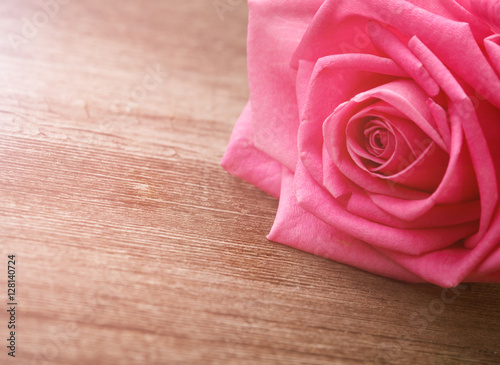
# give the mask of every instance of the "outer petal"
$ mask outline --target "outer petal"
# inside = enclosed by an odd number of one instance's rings
[[[485,47],[488,54],[491,62],[499,75],[500,75],[500,35],[496,33],[496,35],[489,37],[484,40]]]
[[[389,25],[398,30],[402,37],[416,36],[445,64],[494,105],[500,108],[500,80],[478,45],[478,34],[486,36],[485,31],[480,31],[474,25],[471,17],[467,17],[454,1],[415,1],[418,6],[404,0],[326,0],[318,12],[304,36],[294,56],[293,65],[297,65],[298,60],[318,59],[326,55],[345,53],[348,47],[360,53],[378,54],[368,34],[376,32],[367,24],[371,19]],[[468,19],[472,23],[463,23]]]
[[[500,245],[498,245],[493,252],[474,270],[473,274],[476,276],[491,276],[492,274],[496,274],[498,278],[498,282],[500,282]]]
[[[420,255],[426,252],[442,249],[452,244],[461,238],[477,231],[477,225],[473,222],[447,227],[419,229],[401,229],[387,226],[373,222],[350,213],[321,186],[313,179],[300,161],[295,172],[294,184],[296,197],[301,207],[333,227],[366,242],[375,247],[383,248],[411,255]]]
[[[323,1],[303,1],[267,0],[257,1],[249,1],[248,58],[248,66],[250,97],[254,115],[255,146],[293,170],[297,159],[297,134],[299,121],[295,84],[297,72],[290,67],[290,59],[308,25]]]
[[[299,161],[295,174],[295,185],[297,200],[302,208],[312,213],[323,221],[341,231],[360,238],[367,237],[371,246],[388,258],[425,280],[444,287],[454,287],[467,278],[476,281],[493,281],[499,277],[497,261],[500,257],[494,250],[498,249],[500,241],[500,211],[497,212],[490,229],[477,246],[473,249],[453,247],[420,254],[403,253],[409,246],[420,243],[411,236],[411,230],[404,230],[403,234],[408,234],[406,242],[400,247],[393,245],[396,250],[383,248],[379,241],[376,245],[372,244],[374,235],[388,236],[383,232],[384,227],[380,227],[369,222],[365,225],[359,225],[360,221],[340,207],[335,202],[308,174]],[[389,243],[393,244],[398,241],[391,237]],[[491,259],[487,259],[490,253],[494,255]],[[421,239],[425,242],[426,238],[422,234]],[[433,242],[436,237],[428,239]],[[386,231],[391,234],[392,229]],[[484,267],[480,266],[484,260]]]
[[[388,250],[379,250],[385,255],[414,273],[431,282],[444,287],[451,287],[457,285],[464,280],[479,281],[498,281],[500,274],[498,264],[499,257],[497,252],[493,251],[499,249],[500,237],[500,212],[497,212],[493,222],[491,228],[476,247],[471,250],[463,248],[451,248],[437,251],[417,256],[406,255]]]
[[[470,0],[470,5],[474,13],[475,13],[491,26],[491,27],[495,32],[500,33],[500,3],[496,0]]]
[[[293,193],[293,173],[284,167],[280,202],[276,219],[268,239],[317,255],[356,267],[380,275],[410,282],[422,282],[420,278],[401,267],[385,257],[367,244],[347,234],[328,225],[300,207]]]
[[[470,99],[451,74],[444,66],[440,60],[417,37],[413,37],[409,43],[409,46],[412,51],[422,62],[429,72],[447,95],[451,102],[452,112],[450,118],[456,118],[460,120],[465,133],[472,163],[476,172],[480,194],[482,210],[481,215],[481,223],[479,232],[468,240],[465,247],[474,247],[478,242],[488,228],[495,210],[496,210],[499,197],[498,186],[493,159],[480,122]]]
[[[224,169],[231,174],[243,179],[277,198],[280,196],[281,176],[281,164],[255,147],[253,142],[252,119],[251,105],[247,104],[238,121],[234,129],[227,149],[221,163]]]

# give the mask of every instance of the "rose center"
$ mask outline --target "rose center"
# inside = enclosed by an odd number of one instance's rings
[[[372,133],[373,134],[369,137],[374,140],[373,141],[376,147],[383,148],[385,148],[388,140],[387,131],[377,130],[376,132]]]
[[[365,125],[364,133],[365,141],[364,145],[367,152],[376,157],[381,157],[392,142],[393,137],[391,132],[387,130],[387,129],[380,120],[372,120]]]

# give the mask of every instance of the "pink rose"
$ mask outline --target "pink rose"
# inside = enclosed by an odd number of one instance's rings
[[[500,49],[500,3],[496,0],[313,0],[302,1],[254,0],[249,2],[248,66],[250,101],[238,121],[222,163],[225,169],[280,199],[279,209],[269,239],[378,274],[411,282],[428,281],[444,287],[457,286],[461,281],[480,282],[500,282],[500,216],[498,199],[500,166]]]

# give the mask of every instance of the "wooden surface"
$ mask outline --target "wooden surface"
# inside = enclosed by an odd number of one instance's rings
[[[448,293],[432,285],[412,285],[386,279],[265,240],[273,221],[278,201],[226,173],[218,166],[233,126],[248,97],[245,48],[246,44],[247,5],[243,2],[220,0],[226,10],[220,17],[210,0],[119,1],[69,0],[44,18],[39,1],[2,0],[0,7],[0,288],[0,364],[426,364],[500,364],[500,285],[471,284]],[[16,253],[17,263],[16,359],[7,356],[7,254]],[[23,19],[38,23],[33,30]]]

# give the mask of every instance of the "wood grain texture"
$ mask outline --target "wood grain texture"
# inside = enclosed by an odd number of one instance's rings
[[[432,285],[413,285],[385,279],[265,240],[273,221],[278,201],[226,173],[218,166],[233,126],[248,97],[245,47],[247,7],[243,2],[221,2],[235,5],[220,18],[210,1],[68,0],[44,21],[39,1],[3,0],[0,9],[0,291],[6,292],[7,253],[17,254],[18,303],[17,358],[8,358],[5,339],[0,342],[0,364],[373,364],[492,364],[500,362],[500,285],[472,284],[450,293]],[[8,337],[5,293],[0,301],[0,339]],[[13,35],[23,36],[26,41],[13,48]],[[39,23],[35,30],[27,28],[23,19]]]

